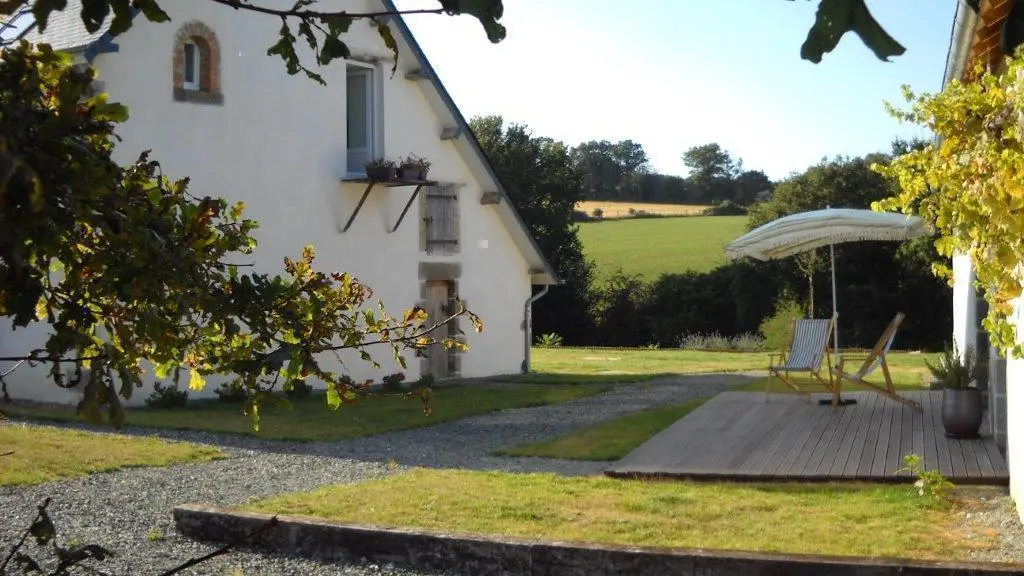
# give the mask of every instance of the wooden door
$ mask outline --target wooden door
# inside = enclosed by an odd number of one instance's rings
[[[426,306],[430,325],[447,318],[446,308],[449,300],[450,292],[450,284],[446,281],[427,281],[427,302]],[[441,342],[448,336],[447,326],[442,326],[430,335],[435,341],[428,350],[429,372],[436,379],[441,379],[449,376],[448,363],[448,351]]]

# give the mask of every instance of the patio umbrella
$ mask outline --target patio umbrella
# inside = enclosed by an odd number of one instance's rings
[[[835,272],[835,244],[860,241],[902,241],[927,235],[929,231],[922,218],[902,214],[876,212],[871,210],[829,208],[821,210],[799,213],[784,217],[761,226],[726,245],[726,254],[729,261],[746,256],[761,260],[778,259],[825,246],[830,246],[833,316],[835,321],[834,338],[834,349],[840,354],[838,334],[838,311]]]

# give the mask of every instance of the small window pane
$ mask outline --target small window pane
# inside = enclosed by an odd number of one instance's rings
[[[186,43],[184,46],[184,57],[185,63],[184,78],[184,82],[190,84],[195,84],[196,80],[197,45],[190,43]]]
[[[347,128],[348,148],[353,149],[367,148],[369,135],[368,122],[367,75],[362,73],[348,74],[347,81]]]

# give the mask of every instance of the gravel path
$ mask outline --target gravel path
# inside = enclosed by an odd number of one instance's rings
[[[0,487],[0,543],[15,542],[35,513],[35,506],[47,496],[53,499],[50,509],[63,542],[100,543],[120,553],[102,565],[111,574],[155,574],[186,559],[213,551],[213,547],[177,536],[169,514],[175,505],[188,502],[222,505],[234,505],[280,493],[312,489],[322,485],[360,481],[386,474],[391,460],[400,465],[520,471],[549,471],[565,474],[594,474],[605,466],[601,463],[490,456],[494,450],[555,437],[593,423],[649,408],[674,404],[717,393],[740,381],[743,377],[717,375],[666,379],[643,384],[624,385],[599,396],[549,406],[512,410],[472,417],[431,427],[339,442],[308,444],[262,441],[245,437],[178,431],[127,430],[130,434],[152,435],[220,446],[228,458],[224,460],[163,468],[131,469],[27,488]],[[389,566],[321,562],[245,551],[237,551],[199,566],[187,574],[264,574],[410,575],[415,573]]]

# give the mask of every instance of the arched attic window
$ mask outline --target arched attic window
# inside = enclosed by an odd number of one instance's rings
[[[173,84],[173,98],[177,101],[212,104],[223,104],[223,97],[221,90],[221,64],[219,43],[213,30],[201,22],[194,20],[183,25],[176,34],[172,58]]]

